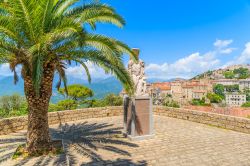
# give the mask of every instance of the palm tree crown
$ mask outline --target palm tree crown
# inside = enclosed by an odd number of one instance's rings
[[[91,33],[86,30],[86,25],[90,26],[95,31],[97,23],[110,23],[122,28],[125,24],[124,19],[116,13],[114,9],[107,5],[99,3],[90,3],[86,4],[80,3],[80,0],[0,0],[0,63],[9,63],[11,69],[14,73],[15,83],[18,79],[16,69],[17,65],[22,65],[22,78],[28,76],[32,79],[32,83],[36,92],[39,93],[41,81],[44,75],[44,69],[47,63],[53,63],[55,66],[55,71],[59,74],[60,79],[57,85],[59,89],[62,81],[65,86],[67,82],[65,72],[66,66],[73,61],[83,66],[86,71],[89,82],[91,79],[86,62],[91,62],[104,69],[106,73],[114,74],[121,82],[124,86],[128,93],[133,91],[133,84],[123,64],[122,55],[128,53],[131,57],[135,57],[130,48],[125,44],[112,38],[106,36]]]

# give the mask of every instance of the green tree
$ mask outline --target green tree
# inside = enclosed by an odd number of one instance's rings
[[[245,102],[247,103],[242,104],[242,107],[250,107],[250,102]]]
[[[250,101],[250,89],[248,88],[244,88],[243,91],[244,94],[246,94],[246,101]]]
[[[99,100],[95,100],[92,105],[92,107],[98,107],[113,106],[121,106],[123,102],[123,101],[122,97],[118,96],[114,94],[110,94],[106,95],[103,99]]]
[[[238,92],[239,90],[239,85],[235,84],[236,85],[225,85],[224,88],[227,92]]]
[[[207,96],[207,97],[210,101],[212,103],[221,103],[223,99],[222,98],[220,95],[212,93],[208,93]]]
[[[67,99],[66,100],[62,100],[57,103],[57,106],[61,109],[59,110],[57,111],[66,110],[72,110],[77,108],[77,102],[75,100]]]
[[[225,78],[229,79],[233,79],[235,76],[234,72],[232,71],[226,71],[224,74]]]
[[[66,88],[61,88],[59,89],[59,93],[63,95],[67,98],[69,98],[76,101],[83,101],[90,97],[93,97],[93,93],[94,94],[92,90],[87,87],[86,87],[82,85],[76,84],[71,85],[67,86],[67,91],[66,93]]]
[[[249,77],[250,75],[249,70],[246,68],[241,67],[239,68],[234,70],[233,73],[238,76],[236,77],[240,79],[245,79]]]
[[[180,108],[180,104],[179,106],[178,102],[171,100],[167,100],[162,104],[165,106],[169,107]]]
[[[52,81],[56,72],[60,77],[58,87],[63,83],[65,87],[67,82],[65,68],[73,61],[81,65],[86,71],[89,82],[91,78],[86,62],[92,62],[96,65],[103,68],[106,73],[114,74],[121,82],[128,93],[133,93],[133,83],[123,63],[122,58],[123,54],[128,54],[135,59],[135,55],[127,45],[115,39],[94,33],[96,28],[97,23],[110,23],[122,28],[125,23],[124,19],[111,7],[100,3],[90,3],[86,4],[77,0],[0,0],[0,63],[10,63],[10,68],[14,74],[15,82],[18,82],[18,75],[16,71],[16,66],[21,66],[21,73],[24,80],[24,88],[29,110],[27,140],[27,149],[29,154],[41,153],[52,149],[48,123],[48,109],[49,103],[52,93]],[[91,33],[85,28],[88,24],[92,29]]]
[[[27,113],[27,104],[25,98],[17,94],[14,94],[10,96],[4,96],[0,97],[0,117],[8,117],[17,116],[26,115]]]
[[[216,84],[213,88],[214,93],[218,95],[223,99],[225,98],[224,89],[224,85],[220,84]]]

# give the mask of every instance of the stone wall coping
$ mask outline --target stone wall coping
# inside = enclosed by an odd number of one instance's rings
[[[210,112],[201,111],[189,109],[183,108],[178,108],[163,106],[155,106],[153,107],[157,109],[158,108],[171,110],[171,109],[176,111],[177,110],[183,112],[183,111],[192,112],[199,114],[205,114],[218,116],[232,118],[240,119],[249,121],[250,123],[250,119],[249,118],[234,116],[222,114]]]

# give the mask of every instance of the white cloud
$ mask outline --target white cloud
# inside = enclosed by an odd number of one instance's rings
[[[232,41],[234,40],[221,40],[217,39],[214,43],[214,46],[218,48],[223,48],[227,47],[234,42]]]
[[[249,63],[250,59],[250,42],[248,42],[245,46],[245,48],[241,55],[238,57],[237,62],[240,63]]]
[[[197,74],[201,73],[210,69],[213,69],[217,67],[220,63],[220,61],[214,57],[213,52],[211,52],[204,55],[200,55],[200,53],[195,53],[183,58],[178,60],[175,62],[171,64],[165,63],[158,65],[160,64],[149,64],[146,68],[146,72],[149,78],[167,79],[172,78],[180,77],[184,78],[188,78],[192,77]]]
[[[9,64],[5,63],[5,64],[0,65],[0,76],[11,76],[14,74],[10,71],[9,66]]]
[[[229,47],[233,42],[233,40],[221,40],[217,39],[214,43],[215,48],[216,46],[216,51],[221,54],[230,54],[235,50],[237,49],[235,48]]]
[[[249,42],[245,44],[245,47],[242,53],[234,59],[230,61],[229,61],[223,65],[223,69],[224,68],[231,65],[238,64],[245,64],[250,63],[250,42]]]
[[[218,56],[222,54],[229,54],[231,53],[236,49],[228,47],[233,43],[233,40],[221,40],[217,39],[214,43],[215,49],[204,54],[203,55],[199,53],[194,53],[178,60],[173,63],[169,64],[168,63],[158,64],[149,64],[146,68],[146,72],[149,78],[167,79],[172,78],[180,77],[185,78],[190,78],[198,74],[202,73],[206,71],[215,69],[220,67],[221,63]]]
[[[83,67],[78,65],[79,66],[71,66],[66,69],[66,74],[69,76],[80,79],[85,80],[87,80],[87,76],[84,68]],[[87,66],[91,75],[92,80],[93,79],[106,78],[110,76],[110,75],[105,74],[104,70],[103,70],[100,68],[99,68],[93,64],[91,63],[86,63]]]

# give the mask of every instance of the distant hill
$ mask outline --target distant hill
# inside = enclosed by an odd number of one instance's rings
[[[232,65],[225,68],[223,68],[215,70],[208,71],[198,75],[192,78],[193,79],[214,79],[243,79],[250,78],[250,65],[248,64],[243,64],[239,65]]]
[[[122,90],[122,86],[118,80],[113,77],[101,80],[97,80],[90,84],[87,82],[80,79],[69,77],[68,80],[68,84],[82,84],[90,88],[94,91],[94,98],[98,98],[96,99],[102,98],[108,94],[111,93],[120,94],[118,93]],[[16,93],[23,95],[24,95],[23,81],[21,78],[19,81],[17,84],[18,85],[14,85],[13,77],[1,77],[0,82],[0,96],[6,95],[10,95]],[[53,94],[51,100],[51,102],[55,103],[64,98],[59,94],[58,94],[56,89],[55,87],[57,79],[56,77],[54,82],[53,89]]]
[[[158,79],[155,78],[151,79],[147,79],[148,84],[149,83],[162,82],[171,82],[177,79],[181,79],[183,78],[179,78],[165,79]]]

